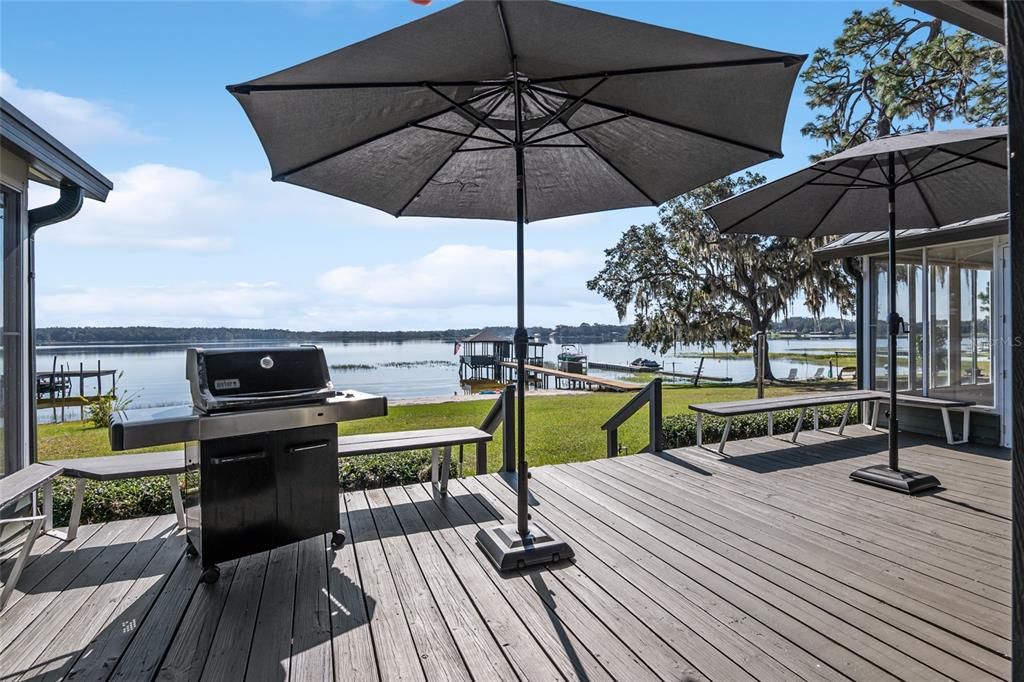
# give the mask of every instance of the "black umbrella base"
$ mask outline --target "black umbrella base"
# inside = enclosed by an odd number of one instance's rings
[[[520,536],[515,523],[479,530],[476,536],[477,542],[500,572],[571,559],[575,554],[568,544],[554,536],[539,524],[530,524],[528,536]]]
[[[936,477],[932,475],[905,470],[894,470],[886,465],[878,465],[855,470],[849,477],[856,481],[912,495],[938,487],[940,483]]]

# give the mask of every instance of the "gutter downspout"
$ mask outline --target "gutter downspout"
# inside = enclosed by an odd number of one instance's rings
[[[65,180],[61,182],[59,198],[53,204],[37,207],[28,211],[28,311],[27,346],[29,350],[29,374],[31,382],[29,402],[31,412],[29,440],[30,445],[29,462],[34,464],[37,460],[37,424],[35,416],[37,413],[36,368],[35,297],[35,234],[38,229],[70,219],[80,211],[84,202],[84,192],[82,188]]]

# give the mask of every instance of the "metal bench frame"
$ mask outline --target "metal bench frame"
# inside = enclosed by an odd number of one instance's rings
[[[42,533],[56,534],[52,531],[53,489],[52,483],[54,478],[62,473],[62,469],[55,467],[45,467],[52,470],[45,473],[46,477],[31,488],[25,491],[30,497],[30,505],[31,515],[4,519],[0,519],[0,525],[15,523],[28,523],[27,534],[15,559],[11,571],[0,592],[0,609],[5,607],[17,583],[30,555],[35,542]],[[4,507],[20,499],[25,499],[21,494],[4,500]],[[43,490],[42,509],[40,514],[38,492],[41,488]],[[35,463],[29,468],[44,466]]]
[[[433,488],[441,495],[447,495],[451,464],[451,454],[453,446],[458,446],[461,450],[465,445],[474,444],[477,449],[477,467],[486,466],[487,443],[492,439],[492,435],[484,430],[467,427],[457,427],[446,429],[433,429],[350,436],[340,436],[339,441],[339,457],[346,457],[387,452],[398,452],[430,448],[431,452],[431,480]],[[360,439],[355,444],[352,439]]]
[[[970,425],[972,409],[972,405],[952,406],[946,406],[930,404],[912,400],[897,399],[899,405],[929,409],[937,409],[941,411],[947,444],[952,445],[964,444],[970,441]],[[960,439],[956,439],[953,434],[950,414],[951,410],[958,410],[962,412],[962,431]],[[870,430],[877,431],[877,422],[882,403],[888,400],[879,399],[873,401],[869,426]]]

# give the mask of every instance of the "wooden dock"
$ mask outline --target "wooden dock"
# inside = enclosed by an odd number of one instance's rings
[[[527,372],[550,378],[556,382],[556,388],[580,388],[586,390],[608,390],[624,392],[641,390],[645,385],[603,377],[573,373],[551,368],[532,365],[526,365]],[[515,362],[501,362],[500,365],[514,370],[518,367]]]
[[[721,377],[713,376],[702,373],[699,374],[678,372],[662,369],[655,370],[646,368],[637,368],[626,365],[590,361],[588,365],[592,368],[621,372],[626,373],[648,373],[668,377],[690,379],[697,379],[712,382],[732,382],[732,377]]]
[[[474,541],[477,530],[515,517],[512,479],[495,473],[452,482],[448,498],[437,498],[422,484],[344,494],[341,519],[350,541],[336,552],[322,536],[224,564],[218,584],[199,585],[199,562],[187,556],[171,515],[83,526],[71,544],[44,535],[0,619],[0,679],[383,680],[866,680],[1007,680],[1010,674],[1010,452],[905,436],[902,456],[908,467],[937,474],[944,487],[934,494],[911,498],[852,482],[849,471],[885,460],[886,437],[857,426],[843,438],[824,432],[807,433],[801,446],[770,437],[734,442],[736,455],[722,460],[698,448],[533,468],[531,514],[573,545],[577,558],[568,564],[498,575]]]

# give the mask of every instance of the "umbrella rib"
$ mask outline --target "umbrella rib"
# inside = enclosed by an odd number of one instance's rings
[[[466,143],[469,138],[466,138],[446,155],[442,162],[433,172],[428,175],[426,179],[400,208],[394,215],[399,218],[411,204],[454,156]],[[510,93],[506,90],[497,100],[487,112],[487,116],[494,112],[508,98]],[[480,125],[479,124],[470,132],[474,133],[479,129]],[[494,148],[507,149],[507,145]]]
[[[570,131],[573,136],[577,139],[588,149],[600,159],[617,174],[634,188],[638,192],[649,201],[651,205],[656,206],[660,203],[653,198],[634,181],[584,138],[574,131]],[[528,90],[527,93],[541,108],[545,108],[543,104],[531,93]]]
[[[618,121],[629,117],[625,114],[620,114],[603,120],[594,122],[573,128],[566,126],[566,131],[552,134],[542,137],[535,143],[528,143],[528,146],[537,146],[546,141],[598,126]]]
[[[479,124],[485,126],[493,132],[498,135],[511,144],[514,141],[506,135],[470,109],[461,104],[433,86],[427,86],[430,90],[448,102],[457,109],[471,118]]]
[[[954,157],[925,172],[923,175],[917,176],[915,181],[926,179],[965,167],[971,163],[978,163],[1002,170],[1006,170],[1006,165],[996,162],[971,156],[972,154],[983,151],[994,145],[999,143],[1000,140],[996,140],[987,145],[979,149],[969,153],[957,153],[949,151],[945,149],[940,150]],[[953,168],[949,168],[950,165],[966,160],[970,163],[959,166]],[[904,181],[896,184],[904,184]]]
[[[906,164],[904,174],[896,180],[898,185],[908,177],[912,177],[912,172],[929,158],[940,147],[931,147],[913,166]],[[906,162],[904,158],[904,164]]]
[[[357,82],[330,82],[295,84],[240,84],[226,86],[227,91],[233,94],[248,95],[254,93],[269,92],[313,91],[339,89],[413,88],[428,87],[500,86],[507,83],[507,79],[501,78],[472,80],[432,81],[417,80],[413,81]]]
[[[668,127],[674,129],[743,148],[766,155],[770,158],[782,158],[782,153],[766,149],[707,131],[667,121],[620,107],[584,98],[581,102],[592,106],[597,107]],[[533,87],[539,91],[558,96],[564,96],[564,94],[538,86]]]
[[[828,217],[843,199],[855,183],[859,181],[860,177],[868,167],[870,163],[864,163],[853,180],[839,195],[829,208],[822,216],[808,235],[808,238],[813,238]]]
[[[516,55],[512,45],[510,33],[506,19],[504,15],[504,9],[501,0],[497,0],[496,7],[499,21],[505,42],[508,57],[513,78],[519,77],[516,71]]]
[[[290,169],[273,175],[272,180],[276,181],[285,180],[289,176],[366,145],[398,132],[404,129],[453,111],[455,107],[449,107],[440,111],[412,120],[343,148],[324,155],[318,158]],[[466,100],[467,103],[479,100],[502,91],[503,88],[495,88],[478,94]]]
[[[838,172],[835,168],[831,169],[823,168],[815,168],[827,174],[833,175],[850,180],[855,180],[866,183],[872,186],[880,188],[887,188],[886,184],[868,179],[862,178],[863,168],[855,175],[853,176]]]
[[[935,226],[939,226],[941,224],[936,215],[930,203],[922,190],[920,182],[916,181],[908,163],[902,151],[898,153],[900,158],[903,163],[912,182],[911,183],[916,189],[930,216]]]
[[[525,138],[524,142],[528,143],[552,123],[558,119],[575,106],[581,103],[584,98],[607,80],[607,78],[602,78],[588,88],[580,95],[571,100],[567,99],[555,112],[551,113],[547,119],[535,130],[530,135]]]
[[[458,137],[492,143],[499,143],[500,141],[474,134],[475,133],[466,133],[432,126],[420,123],[416,123],[411,125],[413,127],[433,132],[442,133]],[[481,125],[477,124],[474,130],[478,130]],[[510,147],[510,144],[506,144],[505,147]]]
[[[723,60],[711,62],[653,66],[572,74],[558,77],[548,77],[532,80],[531,83],[542,84],[572,80],[580,80],[594,78],[609,78],[613,77],[699,70],[718,68],[725,68],[781,64],[787,67],[801,63],[806,59],[806,55],[793,55],[787,54],[777,56],[730,60]]]
[[[798,191],[823,175],[826,171],[812,168],[806,169],[816,171],[820,174],[815,178],[799,184],[763,206],[757,208],[742,218],[733,222],[729,227],[720,230],[723,234],[732,232],[735,227],[767,209]],[[713,205],[703,209],[706,211],[715,206]],[[718,203],[724,203],[731,200],[729,198]],[[712,214],[712,218],[718,226],[718,222]],[[737,196],[743,196],[742,194]]]

